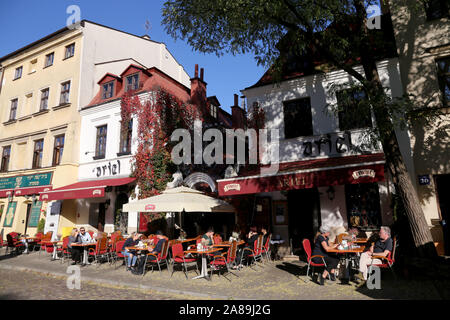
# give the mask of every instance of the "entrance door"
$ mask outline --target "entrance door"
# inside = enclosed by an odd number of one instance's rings
[[[448,195],[450,188],[450,174],[443,175],[435,175],[436,190],[441,218],[441,222],[443,230],[444,238],[445,255],[450,255],[450,225],[449,227],[450,221],[450,199]]]
[[[301,241],[305,238],[312,240],[320,225],[320,198],[317,188],[313,188],[307,189],[292,190],[288,191],[288,209],[289,233],[293,243],[293,247],[296,248],[302,247]]]
[[[24,234],[28,233],[27,232],[27,229],[30,215],[32,206],[32,204],[27,204],[26,215],[25,225],[25,229]]]
[[[104,231],[105,219],[106,210],[105,203],[101,202],[103,203],[99,203],[99,210],[98,223],[98,227],[97,227],[99,231],[103,232]]]

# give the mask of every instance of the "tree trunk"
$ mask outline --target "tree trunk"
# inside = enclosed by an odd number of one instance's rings
[[[386,158],[386,162],[403,203],[416,247],[420,256],[425,257],[433,258],[437,257],[437,253],[432,237],[416,192],[400,151],[400,149],[393,124],[389,117],[386,95],[383,89],[376,65],[376,61],[369,40],[367,25],[367,18],[362,0],[355,0],[355,4],[360,20],[360,29],[363,36],[360,48],[362,64],[367,82],[368,90],[368,95],[371,102],[380,134],[382,145]]]

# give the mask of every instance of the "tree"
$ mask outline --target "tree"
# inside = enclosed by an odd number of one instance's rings
[[[172,0],[166,2],[163,9],[163,23],[167,31],[172,37],[184,39],[197,51],[208,53],[215,53],[219,56],[225,53],[238,54],[253,53],[258,63],[273,68],[274,78],[279,80],[284,64],[289,57],[296,57],[317,55],[332,68],[344,70],[363,87],[368,99],[367,107],[373,111],[377,125],[372,132],[374,137],[381,142],[386,159],[386,164],[405,207],[416,248],[421,256],[434,257],[436,253],[431,234],[410,177],[401,154],[395,130],[400,125],[405,125],[414,118],[424,116],[413,110],[406,96],[403,101],[394,101],[388,97],[381,83],[376,64],[381,49],[385,44],[383,36],[369,28],[367,10],[369,6],[378,5],[377,0],[246,0]],[[362,72],[354,68],[357,64],[362,66]]]

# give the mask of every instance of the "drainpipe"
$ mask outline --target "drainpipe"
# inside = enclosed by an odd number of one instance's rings
[[[3,83],[4,69],[1,64],[0,67],[0,76],[1,74],[0,79],[0,93],[1,95],[2,83]]]

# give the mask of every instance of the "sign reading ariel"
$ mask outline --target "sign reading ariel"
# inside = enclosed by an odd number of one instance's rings
[[[30,175],[0,178],[0,189],[15,189],[20,188],[35,187],[49,185],[51,184],[52,174],[51,172],[47,173],[34,174]]]

